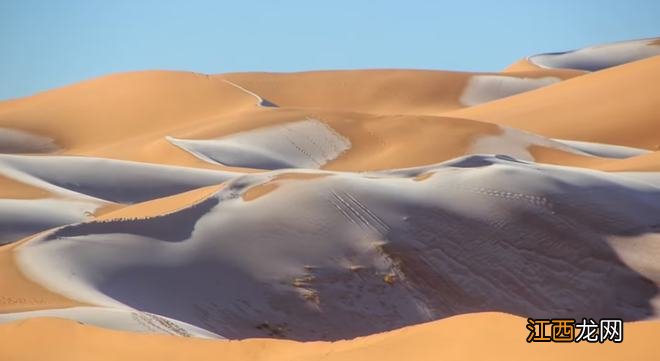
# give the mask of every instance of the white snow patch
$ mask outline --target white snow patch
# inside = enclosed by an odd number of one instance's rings
[[[557,139],[551,139],[552,141],[564,144],[572,148],[591,155],[599,157],[619,159],[624,159],[650,153],[650,151],[643,149],[602,143]]]
[[[500,134],[481,136],[474,141],[470,149],[470,154],[495,154],[506,155],[520,160],[535,161],[528,149],[531,145],[536,145],[560,150],[576,154],[589,155],[563,143],[540,136],[535,134],[504,126],[499,126],[501,130]]]
[[[529,147],[533,145],[560,150],[566,152],[584,156],[620,159],[632,157],[648,153],[650,151],[642,149],[599,143],[557,139],[551,139],[528,132],[504,126],[498,126],[501,130],[500,134],[481,136],[474,141],[470,149],[469,154],[498,154],[510,156],[520,160],[533,161],[535,160],[529,151]]]
[[[460,102],[466,106],[473,106],[502,98],[525,92],[547,86],[562,81],[558,78],[554,77],[528,78],[523,78],[511,76],[497,75],[473,75],[470,79],[460,98]]]
[[[134,203],[171,195],[201,187],[221,183],[241,174],[237,173],[173,166],[169,166],[91,157],[0,155],[0,174],[13,179],[65,196],[97,201],[101,200],[122,203]]]
[[[625,172],[617,172],[616,174],[620,176],[627,177],[634,180],[647,183],[656,187],[660,187],[660,172],[631,172],[627,171]]]
[[[81,222],[90,219],[92,214],[101,204],[97,202],[82,201],[58,199],[0,199],[0,245],[13,242],[38,232],[62,225]]]
[[[277,107],[277,105],[263,98],[257,94],[233,82],[226,79],[223,79],[224,82],[231,85],[236,88],[254,97],[257,101],[257,105],[263,107]]]
[[[660,45],[654,45],[650,44],[656,39],[643,39],[599,45],[565,52],[541,54],[528,57],[528,60],[534,64],[546,68],[560,68],[581,70],[588,71],[595,71],[639,60],[658,55],[660,55]]]
[[[47,153],[56,151],[58,148],[53,139],[46,137],[29,133],[24,131],[13,129],[0,127],[0,153]]]
[[[302,168],[318,169],[331,160],[335,159],[343,152],[350,148],[351,143],[347,138],[339,134],[323,122],[314,119],[305,120],[267,127],[234,134],[222,138],[206,140],[190,140],[167,137],[168,141],[186,151],[207,162],[229,166],[263,169]]]
[[[61,318],[110,329],[132,332],[164,334],[169,335],[215,339],[224,339],[222,337],[198,327],[180,321],[146,312],[142,312],[135,310],[125,310],[97,307],[71,307],[73,308],[52,309],[0,314],[0,323],[5,323],[40,317],[50,317]]]

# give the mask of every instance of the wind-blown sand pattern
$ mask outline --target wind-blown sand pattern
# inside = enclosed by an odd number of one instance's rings
[[[210,75],[165,70],[116,74],[0,104],[0,360],[63,359],[186,359],[283,360],[518,359],[527,354],[541,360],[559,357],[649,360],[658,358],[660,294],[660,73],[657,38],[591,47],[568,52],[528,56],[500,73],[400,70],[363,70],[292,73],[241,73]],[[526,318],[621,318],[626,324],[623,344],[526,344]],[[37,337],[44,346],[27,347]]]

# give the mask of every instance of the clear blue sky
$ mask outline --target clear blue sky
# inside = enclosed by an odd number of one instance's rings
[[[596,43],[656,36],[660,35],[660,0],[565,0],[471,1],[467,0],[331,1],[235,1],[191,0],[186,1],[92,0],[0,0],[0,99],[18,97],[113,72],[148,69],[173,69],[213,73],[237,71],[294,71],[319,69],[372,68],[418,68],[491,71],[500,69],[519,58],[534,53],[565,50]]]

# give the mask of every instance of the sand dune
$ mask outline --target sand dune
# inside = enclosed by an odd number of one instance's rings
[[[424,70],[358,70],[287,73],[237,73],[210,75],[186,72],[152,71],[115,74],[19,99],[0,101],[0,334],[0,359],[181,359],[304,360],[517,358],[542,349],[534,358],[577,357],[644,360],[657,358],[658,323],[632,321],[656,319],[660,308],[659,224],[660,206],[660,57],[658,39],[632,41],[527,57],[498,74]],[[624,344],[528,345],[523,317],[617,317],[628,321]],[[243,341],[199,340],[224,337]]]
[[[42,318],[46,317],[53,318],[74,320],[81,324],[91,325],[123,331],[138,332],[172,335],[186,337],[209,338],[217,339],[221,337],[199,328],[178,321],[147,313],[138,311],[129,311],[95,307],[74,307],[68,308],[10,313],[4,314],[0,314],[0,323],[6,323],[34,318]]]
[[[644,149],[607,144],[590,142],[576,141],[569,140],[553,139],[554,141],[565,144],[574,149],[587,154],[598,157],[620,159],[626,159],[651,153],[650,151]]]
[[[464,106],[472,106],[507,97],[532,90],[540,88],[559,82],[561,80],[555,77],[525,78],[500,75],[478,75],[470,78],[468,83],[461,96],[460,101]]]
[[[67,226],[29,241],[17,251],[20,267],[29,277],[67,297],[87,303],[115,307],[128,306],[183,321],[231,338],[279,335],[295,339],[335,339],[359,336],[462,313],[494,310],[533,316],[556,314],[564,316],[619,317],[632,321],[653,316],[657,284],[621,262],[607,242],[609,236],[630,236],[656,232],[660,187],[626,176],[525,162],[502,156],[470,156],[434,166],[369,174],[329,173],[324,177],[283,179],[258,198],[247,201],[240,196],[254,187],[262,187],[279,173],[243,176],[230,181],[217,193],[182,210],[148,218],[107,220]],[[530,266],[550,270],[545,274],[529,273]],[[174,298],[167,296],[173,286],[181,292]],[[422,181],[414,178],[429,173]],[[266,320],[269,327],[258,328]],[[250,305],[250,312],[239,305]]]
[[[497,123],[539,134],[547,137],[621,145],[654,150],[660,146],[660,137],[657,118],[660,118],[660,110],[657,105],[660,101],[660,74],[657,70],[660,65],[660,56],[650,58],[588,74],[540,89],[449,113],[446,115]]]
[[[626,41],[600,45],[559,53],[553,53],[541,54],[528,57],[529,61],[538,66],[546,68],[564,68],[589,71],[595,71],[624,64],[658,55],[660,55],[660,44],[657,44],[656,39],[642,39],[640,40]]]
[[[99,203],[69,200],[51,199],[29,199],[28,200],[0,199],[0,244],[9,243],[34,234],[38,232],[59,226],[68,224],[81,222],[90,219],[95,210],[101,205]]]
[[[237,173],[178,167],[87,157],[48,156],[50,157],[0,155],[0,174],[34,186],[63,195],[109,202],[134,203],[175,194],[196,188],[221,183],[238,175]]]
[[[51,195],[48,191],[16,180],[16,179],[11,178],[0,175],[0,198],[9,199],[26,199],[45,198]]]
[[[660,171],[660,152],[657,151],[615,162],[608,162],[600,165],[600,169],[611,171],[625,171],[623,170],[632,171]]]
[[[625,325],[626,339],[622,344],[607,343],[603,344],[558,344],[546,343],[526,344],[525,339],[524,319],[502,314],[483,313],[462,316],[349,341],[301,343],[281,340],[254,339],[237,342],[213,341],[167,336],[138,334],[108,330],[59,319],[34,319],[0,326],[0,338],[14,340],[0,350],[0,357],[17,361],[47,358],[51,360],[86,360],[92,357],[98,360],[124,360],[128,359],[153,360],[217,360],[219,354],[225,360],[257,361],[262,360],[334,360],[338,361],[367,360],[450,360],[508,360],[532,357],[536,360],[579,359],[611,360],[632,359],[642,361],[655,360],[660,348],[654,340],[660,336],[660,325],[656,322],[629,323]],[[36,338],[44,345],[40,348],[33,347]]]
[[[5,313],[44,309],[81,306],[85,304],[72,300],[51,291],[26,277],[17,266],[15,262],[14,252],[19,243],[4,245],[0,245],[0,264],[2,264],[2,272],[0,272],[0,290],[2,290],[2,295],[0,298],[0,313]]]
[[[228,79],[243,86],[283,107],[339,109],[341,110],[385,114],[437,114],[441,112],[466,107],[460,100],[466,90],[481,93],[479,100],[500,98],[548,84],[550,79],[566,79],[579,74],[572,71],[539,68],[502,76],[492,73],[479,73],[408,70],[364,70],[287,73],[238,73],[217,75],[223,79]],[[515,85],[499,89],[492,84],[505,82]],[[487,97],[485,92],[491,92]]]
[[[319,168],[329,161],[334,159],[350,147],[350,141],[334,131],[324,123],[314,119],[308,119],[301,121],[288,123],[276,126],[256,129],[250,132],[234,134],[228,137],[215,140],[184,140],[172,138],[167,138],[170,142],[193,154],[199,158],[208,162],[231,166],[262,169],[301,168]]]

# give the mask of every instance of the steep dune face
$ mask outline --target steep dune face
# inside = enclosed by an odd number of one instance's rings
[[[632,236],[655,232],[660,194],[657,187],[631,178],[596,172],[526,163],[508,158],[473,156],[432,167],[363,175],[335,173],[309,179],[286,177],[254,200],[242,196],[256,187],[264,187],[279,173],[244,176],[230,182],[216,194],[185,209],[152,218],[100,221],[64,227],[26,243],[18,252],[21,268],[32,278],[70,298],[97,305],[134,308],[180,320],[230,338],[239,338],[271,335],[303,340],[354,337],[462,313],[495,310],[536,317],[552,314],[569,317],[620,317],[631,321],[651,316],[658,285],[622,262],[608,243],[608,236]],[[169,293],[174,286],[178,291],[175,297]]]

